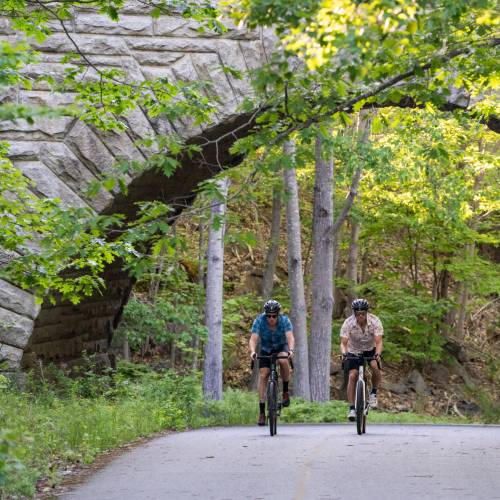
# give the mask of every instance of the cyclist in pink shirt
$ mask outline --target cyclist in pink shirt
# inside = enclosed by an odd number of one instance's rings
[[[344,363],[347,363],[347,370],[349,375],[347,391],[348,402],[350,406],[348,416],[349,421],[354,421],[356,417],[354,404],[355,398],[355,387],[358,374],[358,369],[362,362],[361,358],[355,359],[345,357],[349,354],[371,358],[375,357],[377,359],[369,361],[372,373],[372,390],[369,397],[369,403],[371,408],[376,408],[378,403],[377,398],[377,390],[381,380],[381,374],[378,361],[383,349],[383,344],[382,340],[383,332],[383,327],[379,318],[373,314],[368,312],[369,304],[365,299],[357,299],[353,301],[351,306],[353,314],[344,321],[340,331],[340,351],[344,358]]]

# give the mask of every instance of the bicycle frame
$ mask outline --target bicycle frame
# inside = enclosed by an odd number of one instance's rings
[[[375,357],[367,357],[360,355],[348,355],[347,359],[362,359],[362,363],[358,368],[358,376],[355,389],[355,401],[356,421],[357,433],[360,435],[366,433],[366,420],[370,409],[369,400],[369,390],[365,372],[367,368],[367,362],[379,359]]]
[[[366,402],[367,387],[367,383],[365,379],[364,368],[365,370],[365,367],[363,363],[358,369],[358,377],[356,386],[360,385],[361,386],[363,390],[362,392],[365,396],[365,401],[363,402]],[[366,403],[365,408],[365,415],[369,414],[368,413],[369,407],[369,403]],[[356,390],[355,397],[355,407],[358,407],[357,403],[358,403],[357,399],[358,395]]]
[[[279,384],[278,382],[279,378],[276,363],[277,359],[289,359],[289,356],[280,356],[275,353],[268,355],[261,355],[257,356],[257,359],[270,359],[270,375],[267,383],[267,387],[266,391],[268,408],[268,418],[270,433],[271,437],[275,435],[277,431],[277,418],[280,414],[282,406],[280,395]]]

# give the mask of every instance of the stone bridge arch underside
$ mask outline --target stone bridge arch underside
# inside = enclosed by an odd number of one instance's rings
[[[204,129],[182,121],[174,122],[152,120],[143,110],[137,109],[127,117],[128,131],[121,134],[103,133],[73,118],[37,119],[34,124],[5,122],[0,123],[0,139],[10,143],[10,157],[14,164],[35,183],[35,191],[39,196],[58,197],[68,206],[91,206],[98,213],[133,213],[135,201],[159,199],[180,206],[189,202],[198,183],[218,172],[216,154],[221,165],[236,165],[241,159],[230,155],[229,149],[236,139],[248,133],[250,116],[238,111],[238,105],[252,92],[248,81],[235,79],[221,68],[224,64],[245,72],[262,64],[272,48],[272,40],[259,32],[249,32],[232,27],[223,35],[198,32],[195,22],[175,17],[162,17],[155,19],[144,13],[144,7],[139,3],[128,3],[117,23],[91,11],[79,11],[71,23],[70,34],[82,51],[96,66],[124,68],[133,81],[167,76],[170,80],[210,80],[221,102],[214,122]],[[87,298],[77,305],[61,303],[36,305],[33,295],[5,281],[0,281],[0,358],[6,359],[11,369],[31,366],[37,358],[47,361],[62,361],[79,357],[82,351],[106,351],[132,287],[132,279],[116,263],[105,271],[106,290]],[[184,158],[179,169],[169,179],[151,170],[128,180],[128,196],[106,193],[92,199],[85,197],[86,186],[120,158],[144,161],[149,153],[134,144],[134,140],[174,129],[189,142],[203,142],[224,136],[216,148],[214,144],[204,147],[202,153],[192,158]],[[41,52],[40,63],[28,69],[33,77],[49,71],[55,74],[63,72],[62,56],[74,48],[66,35],[57,31],[37,49]],[[29,91],[12,90],[3,100],[39,104],[54,104],[71,102],[71,95],[55,95],[41,83]],[[0,22],[0,39],[14,40],[15,34]]]

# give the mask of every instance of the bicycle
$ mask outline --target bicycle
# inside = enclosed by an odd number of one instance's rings
[[[269,378],[267,384],[266,394],[267,396],[268,418],[270,434],[273,437],[277,432],[277,419],[280,414],[282,406],[281,393],[278,381],[279,378],[276,364],[276,360],[281,359],[288,359],[293,370],[293,363],[289,356],[285,356],[274,353],[269,355],[258,355],[256,359],[270,359],[271,365]],[[253,369],[254,364],[254,360],[252,360],[251,368]]]
[[[371,377],[368,381],[366,376],[367,362],[374,360],[376,360],[380,368],[380,362],[379,364],[380,357],[366,357],[362,355],[356,355],[349,352],[344,359],[362,359],[362,363],[358,368],[358,377],[355,390],[355,402],[356,426],[358,435],[366,434],[366,420],[370,409],[369,398],[369,393],[371,389]]]

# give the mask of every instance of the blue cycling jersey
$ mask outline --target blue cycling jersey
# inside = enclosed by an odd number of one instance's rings
[[[270,352],[280,349],[282,346],[287,345],[286,332],[288,331],[292,331],[292,325],[289,319],[286,315],[282,314],[279,315],[276,327],[274,330],[269,327],[265,314],[263,313],[258,316],[254,321],[252,327],[251,332],[257,334],[261,340],[261,348],[263,351]]]

